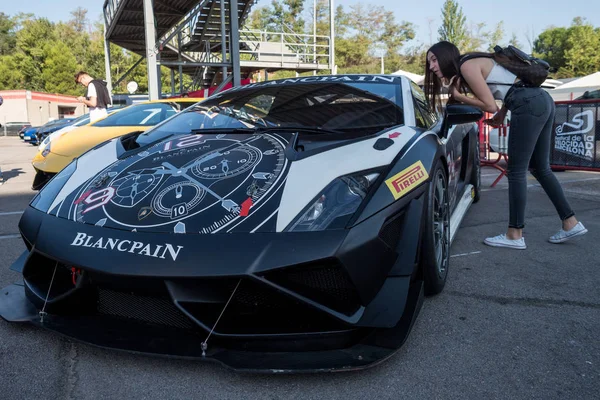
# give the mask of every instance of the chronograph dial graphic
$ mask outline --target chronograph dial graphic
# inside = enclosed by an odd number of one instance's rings
[[[152,199],[152,209],[155,214],[159,216],[175,219],[186,215],[200,203],[206,193],[205,191],[192,183],[188,181],[182,181],[164,188]]]
[[[89,183],[80,189],[69,211],[72,218],[80,222],[95,224],[105,218],[104,226],[138,231],[202,233],[228,232],[240,226],[262,225],[264,218],[272,216],[278,205],[279,197],[273,194],[282,191],[289,163],[284,152],[289,139],[277,134],[213,134],[209,135],[185,135],[166,141],[160,142],[144,150],[144,154],[119,160],[102,172],[108,178],[101,185]]]
[[[192,173],[198,177],[210,179],[218,179],[228,177],[232,177],[245,172],[252,168],[259,162],[262,155],[260,151],[250,146],[244,146],[221,152],[218,150],[210,154],[211,158],[204,162],[196,164],[192,169]]]
[[[133,207],[151,193],[161,181],[161,176],[156,175],[156,170],[140,170],[130,172],[126,175],[113,181],[112,185],[115,189],[115,196],[110,200],[114,203],[124,207]]]

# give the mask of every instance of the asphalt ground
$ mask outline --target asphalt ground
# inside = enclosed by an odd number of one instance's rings
[[[491,248],[482,244],[483,238],[504,232],[508,218],[507,182],[505,177],[493,188],[489,187],[498,174],[493,168],[483,168],[482,178],[485,190],[480,202],[471,207],[453,244],[449,278],[444,292],[435,297],[427,298],[408,341],[391,359],[373,368],[358,372],[312,375],[255,375],[236,373],[214,364],[127,354],[73,342],[41,329],[26,325],[10,324],[0,320],[0,399],[93,399],[116,398],[141,399],[238,399],[342,399],[355,398],[400,399],[600,399],[600,255],[600,174],[587,172],[562,172],[556,173],[578,217],[590,232],[577,240],[558,245],[547,243],[547,237],[559,230],[560,222],[552,205],[534,179],[530,180],[525,236],[528,247],[525,251]],[[18,235],[17,222],[34,193],[30,188],[34,173],[30,162],[36,151],[35,147],[10,137],[0,139],[0,166],[6,182],[0,186],[0,289],[20,279],[9,267],[25,248]]]

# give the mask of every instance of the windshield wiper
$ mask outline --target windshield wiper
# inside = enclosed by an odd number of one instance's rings
[[[347,133],[339,130],[327,129],[317,126],[279,126],[281,127],[274,126],[276,127],[261,128],[257,128],[261,131],[265,131],[269,130],[270,131],[275,130],[301,132],[307,132],[325,134],[343,134]]]
[[[253,133],[257,132],[260,128],[208,128],[206,129],[193,129],[189,132],[192,134],[200,134],[221,133],[225,132],[230,133]]]
[[[345,132],[337,130],[325,129],[318,126],[273,126],[269,127],[241,128],[234,128],[230,129],[226,128],[218,128],[196,129],[191,130],[191,134],[200,134],[221,133],[225,132],[230,133],[257,133],[271,131],[289,131],[306,133],[306,132],[322,134],[345,134]]]

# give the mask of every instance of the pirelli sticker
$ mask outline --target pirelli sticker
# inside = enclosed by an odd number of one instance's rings
[[[429,176],[421,161],[418,161],[397,174],[386,180],[386,184],[394,197],[397,200],[402,197],[416,187],[427,180]]]

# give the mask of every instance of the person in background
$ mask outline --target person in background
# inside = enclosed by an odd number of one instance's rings
[[[587,229],[577,220],[560,184],[551,170],[549,162],[552,130],[555,112],[555,104],[550,95],[542,88],[526,85],[500,64],[495,54],[481,53],[472,53],[461,63],[462,56],[455,45],[445,40],[434,45],[427,51],[425,78],[424,83],[426,96],[432,107],[439,109],[440,102],[438,97],[443,87],[447,88],[449,95],[449,102],[467,104],[495,114],[491,119],[483,121],[493,126],[498,126],[502,124],[509,109],[511,113],[511,123],[508,147],[509,223],[506,233],[484,239],[484,243],[490,246],[518,249],[526,249],[523,233],[527,195],[527,172],[529,168],[552,202],[562,222],[562,228],[548,239],[552,243],[561,243],[586,233]],[[502,109],[498,107],[496,100],[503,101]],[[468,90],[472,96],[464,94]]]
[[[75,83],[87,87],[86,97],[82,96],[77,98],[78,101],[88,106],[90,117],[90,123],[106,116],[107,114],[107,106],[112,104],[111,98],[107,88],[107,84],[104,80],[93,79],[88,73],[81,71],[75,74]]]

